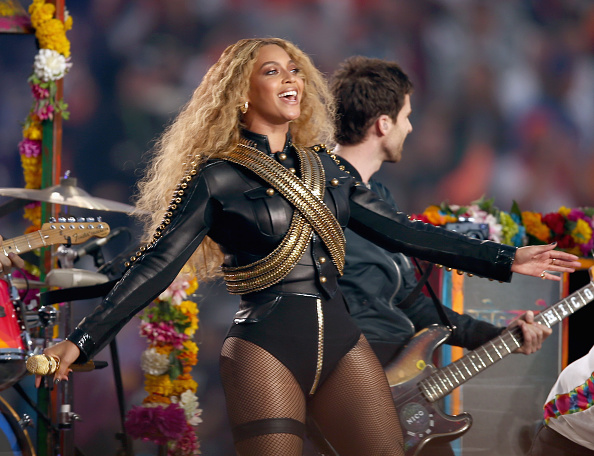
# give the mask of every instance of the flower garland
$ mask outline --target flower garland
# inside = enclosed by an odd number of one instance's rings
[[[421,214],[414,214],[411,218],[438,226],[463,221],[471,221],[476,223],[488,225],[490,240],[501,243],[518,247],[527,245],[544,244],[556,242],[559,249],[584,257],[594,257],[594,207],[588,207],[571,209],[563,206],[557,211],[545,214],[527,211],[521,211],[514,201],[511,211],[507,213],[495,207],[493,199],[487,200],[483,198],[466,206],[450,205],[444,202],[439,206],[430,206]]]
[[[66,32],[72,28],[73,20],[66,10],[64,22],[55,17],[56,9],[54,5],[43,0],[34,0],[29,9],[31,20],[40,49],[34,59],[33,72],[28,80],[34,100],[33,106],[25,120],[23,128],[23,139],[19,144],[19,149],[25,182],[25,188],[38,190],[41,186],[42,166],[42,121],[52,120],[58,112],[65,119],[69,118],[66,102],[56,98],[57,90],[57,81],[63,78],[70,69],[72,65],[70,61],[70,43],[66,37]],[[36,202],[26,205],[23,217],[31,221],[32,225],[26,229],[26,234],[40,229],[41,225],[41,214],[40,203]]]
[[[198,309],[196,303],[188,299],[196,290],[198,286],[196,278],[183,271],[141,316],[140,334],[147,338],[149,346],[141,355],[141,367],[145,375],[145,389],[148,394],[142,405],[133,407],[128,413],[126,419],[126,429],[132,438],[151,441],[160,445],[167,445],[167,456],[186,456],[200,454],[200,446],[193,426],[200,424],[202,410],[198,408],[198,400],[195,394],[198,385],[192,378],[191,373],[192,367],[197,364],[198,347],[191,339],[198,327]]]

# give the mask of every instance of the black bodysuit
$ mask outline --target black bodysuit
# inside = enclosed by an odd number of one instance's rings
[[[214,158],[206,163],[188,185],[184,197],[170,223],[156,243],[133,264],[99,307],[81,322],[68,338],[81,349],[80,363],[96,354],[132,317],[161,293],[176,276],[207,234],[222,247],[227,267],[245,265],[265,257],[281,242],[291,221],[294,209],[280,193],[269,191],[270,185],[242,166]],[[295,268],[279,283],[262,291],[244,295],[229,335],[251,341],[268,351],[289,368],[305,393],[312,393],[338,362],[357,342],[360,332],[349,316],[337,284],[338,273],[321,238],[314,233],[309,247]],[[405,214],[396,212],[373,192],[368,190],[340,167],[340,160],[322,147],[319,152],[325,172],[326,186],[324,201],[342,227],[347,227],[384,248],[502,281],[510,281],[515,248],[486,241],[479,241],[417,221],[410,221]],[[266,137],[245,131],[243,136],[262,152],[268,154],[288,168],[300,169],[289,134],[283,153],[271,154]]]

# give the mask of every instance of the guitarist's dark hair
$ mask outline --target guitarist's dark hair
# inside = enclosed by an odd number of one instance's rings
[[[396,63],[379,59],[359,56],[355,56],[345,60],[331,78],[331,90],[335,98],[336,106],[335,129],[335,139],[338,144],[347,145],[354,145],[359,143],[363,140],[368,129],[380,115],[388,115],[395,121],[404,104],[405,96],[412,93],[413,85],[407,74]]]

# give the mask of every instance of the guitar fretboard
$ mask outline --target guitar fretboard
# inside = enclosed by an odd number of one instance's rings
[[[512,330],[503,332],[501,335],[467,354],[458,360],[436,371],[425,379],[419,382],[419,387],[427,399],[432,402],[444,397],[449,394],[456,388],[487,368],[511,353],[521,346],[523,341],[521,328],[515,328]],[[550,328],[589,303],[594,300],[594,281],[590,283],[535,316],[535,323],[540,323]]]
[[[99,221],[86,222],[72,221],[65,222],[45,223],[40,230],[10,239],[3,240],[0,248],[0,252],[7,256],[10,253],[22,254],[41,247],[45,247],[61,243],[79,244],[88,240],[92,237],[105,237],[110,232],[110,228],[106,223]]]

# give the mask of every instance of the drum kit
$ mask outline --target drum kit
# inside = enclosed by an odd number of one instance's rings
[[[62,289],[86,285],[100,284],[108,281],[108,277],[102,273],[72,268],[73,260],[71,245],[82,244],[95,238],[104,239],[110,234],[110,227],[100,219],[88,218],[61,217],[44,224],[39,231],[3,241],[0,247],[0,255],[12,252],[21,255],[38,248],[61,244],[55,255],[59,258],[61,267],[48,272],[43,281],[35,280],[25,277],[14,277],[10,273],[0,278],[0,392],[12,387],[20,388],[19,382],[27,375],[26,361],[54,341],[52,335],[61,331],[53,331],[59,312],[66,312],[65,316],[59,320],[66,323],[61,330],[65,335],[72,329],[68,322],[71,318],[69,306],[63,304],[58,312],[52,304],[37,308],[35,303],[27,305],[22,301],[19,291],[40,289],[44,290],[58,287]],[[69,172],[59,185],[44,189],[0,188],[0,196],[29,201],[36,201],[95,210],[129,213],[136,211],[134,206],[91,196],[76,185],[76,179],[69,177]],[[35,456],[35,450],[26,428],[33,421],[24,414],[21,418],[4,398],[0,397],[0,455],[12,455]],[[71,405],[72,395],[68,385],[62,388],[60,409]],[[59,435],[60,447],[56,453],[66,456],[76,454],[72,441],[66,448],[62,443],[64,437]],[[68,430],[70,423],[78,418],[75,413],[69,413],[64,423],[61,418],[56,428]],[[2,214],[2,208],[18,206],[13,201],[0,206],[0,218]],[[50,382],[45,382],[48,389],[53,388]]]

